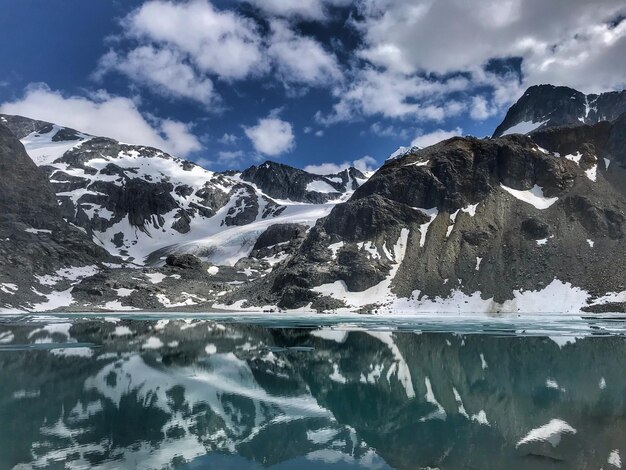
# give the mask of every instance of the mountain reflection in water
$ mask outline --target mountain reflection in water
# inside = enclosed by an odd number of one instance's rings
[[[622,334],[579,338],[407,331],[391,331],[371,327],[272,328],[262,325],[196,320],[47,319],[35,321],[2,321],[0,331],[0,469],[53,468],[131,468],[308,469],[395,468],[486,469],[619,468],[626,453],[626,341]]]

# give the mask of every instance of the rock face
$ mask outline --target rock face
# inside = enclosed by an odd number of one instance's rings
[[[80,271],[83,267],[106,261],[113,261],[113,257],[100,247],[96,245],[80,230],[64,221],[54,192],[44,173],[36,166],[26,153],[24,147],[1,120],[0,123],[0,309],[13,307],[29,301],[45,303],[46,282],[36,288],[37,292],[32,291],[33,277],[45,275],[66,268],[68,277],[72,277],[72,270]]]
[[[525,134],[533,130],[566,125],[593,124],[603,121],[613,121],[620,115],[626,112],[626,91],[586,95],[576,90],[567,87],[548,85],[531,86],[526,92],[509,110],[504,120],[497,128],[494,133],[494,137],[515,133]]]
[[[253,166],[241,173],[241,179],[254,184],[270,197],[280,199],[287,199],[300,202],[306,202],[318,204],[327,202],[338,198],[345,193],[355,189],[367,179],[365,175],[355,168],[350,168],[336,174],[322,176],[313,174],[282,164],[268,161],[259,166]]]
[[[537,312],[576,311],[582,308],[624,310],[626,283],[626,207],[624,179],[625,138],[625,114],[612,122],[538,130],[530,137],[515,135],[494,139],[454,138],[421,150],[417,149],[388,162],[345,203],[338,205],[310,231],[296,255],[271,275],[246,288],[266,292],[266,297],[286,308],[346,309],[363,311],[448,312]]]

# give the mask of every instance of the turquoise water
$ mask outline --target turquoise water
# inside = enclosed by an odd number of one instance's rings
[[[250,315],[198,317],[190,320],[188,315],[138,315],[95,319],[82,314],[54,316],[3,316],[0,327],[0,469],[50,468],[317,469],[379,468],[384,469],[534,469],[617,468],[626,456],[626,323],[623,317],[546,316],[523,319],[300,316],[274,318]]]

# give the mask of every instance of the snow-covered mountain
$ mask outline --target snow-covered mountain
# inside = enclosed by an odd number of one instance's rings
[[[316,220],[328,214],[335,203],[345,200],[367,178],[354,167],[334,175],[316,175],[285,165],[269,162],[238,172],[214,173],[190,162],[173,157],[155,148],[121,143],[109,138],[92,136],[53,124],[16,116],[2,115],[1,119],[21,141],[32,160],[46,172],[59,200],[64,217],[71,223],[84,229],[93,240],[112,254],[137,264],[160,265],[165,255],[173,253],[194,253],[215,264],[233,264],[250,253],[259,235],[272,225],[282,223],[294,223],[312,226]]]
[[[539,85],[528,88],[522,97],[509,109],[504,120],[496,129],[493,136],[498,137],[515,133],[526,134],[538,129],[568,125],[593,124],[603,121],[612,121],[626,111],[626,91],[586,95],[569,87],[546,85]]]
[[[0,308],[34,310],[58,308],[86,310],[192,309],[340,311],[361,312],[535,313],[626,310],[626,113],[614,116],[623,104],[624,93],[603,94],[595,99],[596,108],[579,119],[581,94],[570,89],[567,104],[563,106],[563,87],[532,87],[509,112],[499,130],[507,135],[490,139],[456,137],[422,149],[417,147],[398,150],[370,179],[354,168],[334,175],[315,175],[281,164],[269,162],[238,172],[215,173],[152,148],[126,144],[26,118],[3,116],[7,156],[11,151],[25,154],[18,137],[39,167],[30,170],[47,174],[45,185],[58,199],[56,223],[85,230],[77,251],[93,253],[91,258],[58,256],[55,265],[20,271],[18,286],[13,283],[14,274],[0,276]],[[529,135],[509,135],[505,132],[530,115],[551,118]],[[543,96],[535,111],[530,104],[539,90]],[[27,258],[34,252],[19,246],[20,256]],[[4,183],[18,193],[27,191]],[[102,259],[115,254],[117,261]],[[32,230],[48,229],[34,224]]]

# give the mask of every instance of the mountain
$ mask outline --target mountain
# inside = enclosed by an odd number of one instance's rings
[[[4,114],[1,118],[22,142],[31,157],[47,175],[57,195],[64,216],[69,222],[85,229],[90,237],[109,252],[135,264],[160,265],[165,254],[196,252],[216,264],[232,264],[250,253],[258,236],[271,225],[279,223],[296,223],[310,226],[320,217],[327,214],[335,203],[346,197],[367,178],[354,167],[334,175],[315,175],[285,165],[268,162],[241,172],[215,173],[151,147],[124,144],[109,138],[91,136],[53,124]]]
[[[138,266],[163,266],[168,255],[195,253],[211,265],[223,265],[220,275],[209,277],[206,271],[197,281],[199,291],[208,281],[243,282],[248,276],[229,267],[244,259],[248,275],[268,270],[291,251],[291,236],[299,237],[321,217],[327,215],[335,204],[346,199],[367,177],[353,167],[333,175],[315,175],[285,165],[269,162],[244,171],[212,172],[190,162],[175,158],[155,148],[121,143],[109,138],[92,136],[66,127],[18,116],[0,115],[0,120],[7,131],[11,149],[30,161],[28,166],[39,179],[26,185],[39,198],[31,204],[40,212],[54,214],[63,226],[81,228],[81,238],[92,241],[90,248],[117,260],[117,267],[126,266],[130,271],[115,271],[115,276],[123,275],[125,282],[134,277]],[[58,266],[51,266],[47,272],[54,280],[63,279],[59,271],[76,268],[69,251]],[[13,296],[5,304],[28,308],[30,297],[18,298]],[[140,308],[163,307],[161,302],[140,301]],[[1,179],[9,188],[17,181],[4,171]],[[94,266],[84,274],[93,275],[111,267]],[[41,291],[40,283],[29,272],[25,275]],[[3,199],[15,209],[19,205],[6,195]],[[74,297],[65,294],[64,306],[75,301]],[[87,289],[101,297],[101,286]],[[62,287],[47,279],[52,287]],[[12,295],[2,290],[0,297]],[[73,278],[74,283],[87,276]]]
[[[537,129],[568,125],[592,124],[604,121],[613,121],[620,115],[626,112],[626,91],[586,95],[576,90],[567,87],[548,85],[538,85],[528,88],[524,94],[508,111],[503,121],[496,129],[493,135],[495,137],[516,133],[526,134]]]
[[[613,117],[623,104],[624,93],[606,93],[593,99],[596,111],[585,115],[589,123],[576,119],[580,93],[561,87],[531,87],[511,109],[496,133],[505,134],[515,116],[552,116],[529,135],[507,135],[491,138],[455,137],[426,148],[399,148],[372,177],[352,168],[334,175],[315,175],[283,164],[267,162],[242,171],[212,172],[153,148],[127,144],[26,118],[7,116],[0,118],[14,133],[12,148],[23,153],[18,137],[56,195],[62,220],[68,228],[80,227],[93,242],[91,249],[104,247],[116,264],[99,264],[67,285],[59,267],[43,280],[46,288],[64,300],[50,305],[77,310],[213,309],[267,311],[287,310],[353,312],[522,313],[626,310],[626,187],[626,112]],[[0,292],[0,305],[31,310],[41,307],[28,298]],[[31,277],[32,289],[42,293],[42,280]],[[563,100],[564,91],[579,98]],[[75,265],[67,258],[63,270]]]
[[[0,310],[15,308],[28,301],[35,309],[55,308],[57,299],[81,275],[94,274],[96,264],[114,261],[114,257],[95,244],[79,229],[64,221],[53,189],[45,175],[31,160],[20,143],[0,118]],[[57,271],[58,289],[52,293],[49,284],[49,275]],[[35,279],[42,281],[36,290],[32,285]]]
[[[591,154],[589,142],[570,143],[584,156],[563,155],[539,147],[531,138],[517,135],[495,139],[453,138],[387,163],[345,203],[338,205],[310,231],[296,255],[267,278],[245,288],[265,292],[267,299],[287,308],[337,309],[397,312],[502,312],[573,311],[592,303],[597,304],[623,297],[626,260],[624,245],[626,203],[624,188],[612,185],[607,174],[618,171],[623,182],[623,167],[612,165],[607,153]],[[551,132],[550,137],[559,142],[558,132]],[[624,123],[615,123],[623,134]]]

